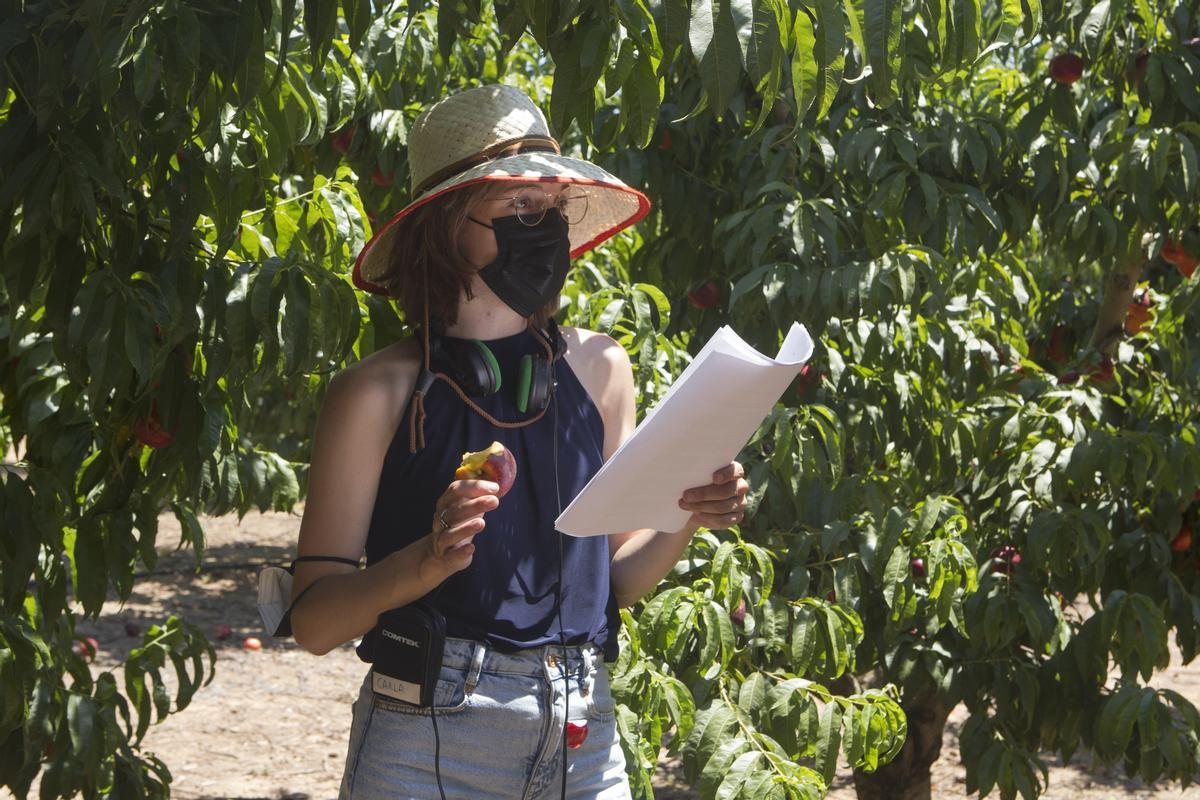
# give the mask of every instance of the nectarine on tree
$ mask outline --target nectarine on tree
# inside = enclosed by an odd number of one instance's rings
[[[376,167],[371,177],[372,182],[377,186],[384,187],[388,187],[392,185],[393,181],[393,177],[390,175],[385,173],[378,167]]]
[[[1190,550],[1192,543],[1192,532],[1189,525],[1184,524],[1173,539],[1171,543],[1171,549],[1176,552],[1184,552]]]
[[[1077,81],[1082,75],[1084,68],[1084,62],[1079,56],[1073,53],[1066,53],[1055,56],[1050,63],[1050,72],[1052,79],[1061,84],[1070,85]]]
[[[698,309],[705,310],[714,307],[719,300],[720,294],[717,284],[714,280],[708,280],[703,284],[688,293],[688,298],[692,305]]]
[[[356,126],[350,125],[342,129],[333,136],[331,141],[333,149],[340,154],[346,154],[349,150],[356,130]]]

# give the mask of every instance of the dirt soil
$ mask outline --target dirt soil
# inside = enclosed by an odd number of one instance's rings
[[[174,776],[173,795],[177,798],[303,800],[336,797],[346,755],[351,705],[366,670],[349,644],[317,658],[297,647],[293,641],[266,638],[256,609],[256,581],[259,564],[287,562],[294,551],[300,516],[283,514],[249,515],[239,524],[235,516],[201,519],[209,541],[203,571],[196,573],[193,550],[176,550],[180,527],[169,513],[161,519],[159,539],[160,560],[152,574],[140,577],[127,604],[109,601],[99,622],[79,624],[79,634],[94,636],[100,644],[93,671],[115,670],[140,637],[126,633],[127,624],[143,631],[174,613],[205,630],[219,654],[213,681],[199,691],[187,709],[150,728],[143,746],[165,760]],[[1068,767],[1054,761],[1045,797],[1054,800],[1110,800],[1114,798],[1200,798],[1200,789],[1156,788],[1124,777],[1119,770],[1093,768],[1087,754],[1077,755]],[[967,714],[960,706],[949,720],[941,758],[933,772],[933,798],[966,797],[956,735]],[[687,788],[676,761],[662,758],[655,781],[659,800],[693,800],[699,796]],[[1200,706],[1200,663],[1172,667],[1156,677],[1155,684],[1172,687]],[[829,796],[835,800],[855,799],[849,771],[843,767]],[[263,642],[260,652],[242,649],[245,637],[257,637]],[[218,639],[222,626],[230,626],[230,636]],[[0,789],[0,798],[12,796]]]

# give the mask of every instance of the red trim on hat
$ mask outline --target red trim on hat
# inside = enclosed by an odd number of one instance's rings
[[[361,274],[361,265],[366,255],[387,230],[418,208],[431,201],[450,192],[487,181],[507,181],[525,183],[543,182],[601,186],[608,189],[630,193],[638,199],[638,209],[630,218],[618,226],[605,231],[570,252],[572,258],[594,247],[644,218],[651,208],[651,203],[643,193],[631,187],[619,187],[596,179],[573,179],[561,176],[493,175],[488,175],[453,185],[410,204],[387,221],[384,225],[364,246],[357,257],[352,272],[352,281],[357,288],[374,294],[388,295],[387,288],[368,281]]]

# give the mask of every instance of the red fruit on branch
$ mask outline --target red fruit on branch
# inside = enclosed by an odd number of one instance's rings
[[[819,385],[824,374],[818,372],[815,366],[810,363],[806,363],[800,370],[797,380],[797,388],[796,393],[800,400],[806,400]]]
[[[1053,79],[1060,84],[1069,85],[1074,83],[1082,76],[1084,68],[1084,62],[1078,55],[1071,53],[1066,53],[1055,56],[1050,62],[1050,74]]]
[[[1065,341],[1067,333],[1067,327],[1064,325],[1057,325],[1052,331],[1050,344],[1047,349],[1047,357],[1050,362],[1059,365],[1064,364],[1067,360],[1067,355],[1065,349]]]
[[[1126,331],[1131,335],[1135,335],[1140,332],[1152,317],[1153,299],[1149,291],[1145,291],[1135,296],[1129,307],[1124,325]]]
[[[1148,62],[1149,55],[1149,51],[1143,51],[1136,56],[1134,74],[1134,87],[1139,88],[1145,74]]]
[[[910,566],[913,576],[918,579],[926,577],[926,571],[925,564],[922,558],[915,557],[910,560]]]
[[[356,131],[356,127],[352,125],[344,128],[334,134],[331,141],[333,149],[340,154],[346,154],[349,150]]]
[[[1071,384],[1076,382],[1080,377],[1080,373],[1076,370],[1068,370],[1058,377],[1057,382],[1060,385]]]
[[[385,187],[391,186],[393,182],[393,178],[391,175],[383,173],[379,167],[376,167],[372,175],[371,180],[376,186]]]
[[[746,603],[744,598],[741,598],[737,607],[731,613],[731,619],[733,623],[739,627],[743,627],[746,614]]]
[[[1179,530],[1177,534],[1171,541],[1171,549],[1176,552],[1185,552],[1191,549],[1192,543],[1192,532],[1190,526],[1185,523]]]
[[[1160,256],[1167,262],[1176,265],[1187,255],[1181,244],[1172,239],[1168,238],[1163,244],[1160,251]]]
[[[174,432],[165,430],[162,426],[157,407],[156,399],[152,404],[150,417],[139,419],[134,426],[134,434],[137,440],[143,444],[156,449],[163,449],[169,447],[174,442]]]
[[[1004,545],[993,550],[991,555],[994,562],[994,571],[1002,574],[1009,575],[1021,564],[1021,556],[1019,551],[1013,545]]]
[[[1176,268],[1185,279],[1190,279],[1194,273],[1200,260],[1185,253],[1175,264]]]
[[[664,130],[658,146],[661,151],[669,151],[672,147],[672,140],[670,130]]]
[[[1114,373],[1113,363],[1110,357],[1105,356],[1098,365],[1094,365],[1090,367],[1088,372],[1089,378],[1093,383],[1105,383],[1113,379]]]
[[[692,305],[697,308],[702,310],[706,310],[715,306],[720,298],[720,293],[717,284],[714,280],[708,280],[703,284],[688,293],[688,298]]]

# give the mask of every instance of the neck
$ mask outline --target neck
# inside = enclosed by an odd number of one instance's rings
[[[499,298],[477,274],[472,276],[470,291],[460,295],[456,322],[446,328],[445,334],[457,338],[471,338],[484,340],[501,338],[517,334],[527,327],[528,321],[519,315]]]

